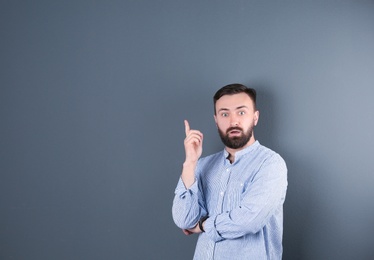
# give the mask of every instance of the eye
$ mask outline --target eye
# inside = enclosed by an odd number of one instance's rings
[[[228,113],[224,112],[222,113],[221,114],[222,117],[227,117],[228,115]]]
[[[239,115],[245,115],[245,111],[239,111]]]

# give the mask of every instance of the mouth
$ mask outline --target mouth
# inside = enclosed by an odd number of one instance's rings
[[[241,135],[242,131],[237,129],[233,129],[233,130],[228,131],[228,135],[233,136],[237,136]]]

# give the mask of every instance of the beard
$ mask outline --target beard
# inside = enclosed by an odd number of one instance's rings
[[[251,138],[253,134],[253,124],[252,127],[251,125],[245,133],[242,128],[238,127],[231,127],[227,129],[225,134],[219,127],[218,129],[219,135],[224,145],[229,148],[234,149],[238,149],[243,147],[248,143]],[[233,130],[237,130],[243,133],[239,136],[229,137],[229,132]]]

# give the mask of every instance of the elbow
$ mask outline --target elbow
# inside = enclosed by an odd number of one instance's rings
[[[174,222],[177,227],[181,229],[190,229],[193,228],[187,225],[182,221],[181,221],[174,219]]]
[[[176,226],[182,229],[190,229],[194,227],[196,225],[192,224],[193,222],[188,221],[184,218],[178,217],[173,214],[173,220]]]
[[[251,223],[253,224],[247,226],[247,233],[254,234],[255,234],[262,230],[263,229],[263,225],[258,224],[260,223],[255,224]]]
[[[177,214],[174,210],[173,208],[172,213],[173,220],[176,226],[182,229],[186,229],[185,224],[183,220],[183,219],[180,214]]]
[[[188,214],[185,214],[181,211],[180,210],[173,207],[172,212],[172,214],[173,220],[176,226],[182,229],[190,229],[194,227],[198,221],[198,217],[194,217]]]

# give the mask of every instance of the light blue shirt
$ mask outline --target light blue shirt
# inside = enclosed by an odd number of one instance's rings
[[[267,259],[281,259],[283,249],[282,245],[283,225],[283,204],[285,199],[287,186],[287,167],[281,156],[273,151],[261,145],[257,141],[250,146],[235,153],[235,161],[231,164],[228,158],[229,154],[226,150],[200,159],[195,170],[196,181],[190,188],[186,189],[181,178],[176,187],[172,210],[173,218],[176,225],[182,229],[189,229],[194,227],[203,216],[209,216],[204,225],[205,233],[200,233],[195,250],[194,259],[201,260],[207,260],[211,259],[218,260],[252,259],[256,260]]]

